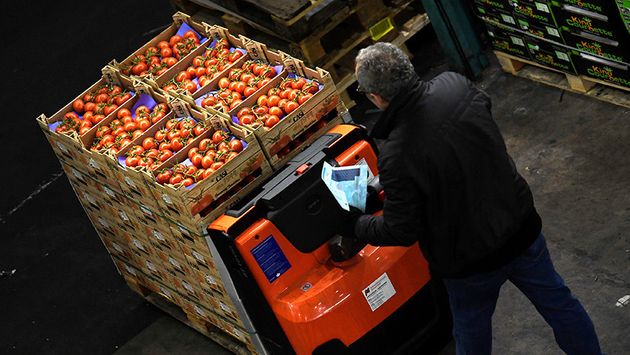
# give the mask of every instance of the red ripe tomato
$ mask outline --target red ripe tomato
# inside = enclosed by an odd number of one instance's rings
[[[160,151],[165,150],[171,150],[172,148],[171,143],[166,141],[160,143],[158,148]]]
[[[219,143],[217,147],[217,151],[221,151],[224,152],[229,151],[229,146],[227,142],[223,141]]]
[[[194,182],[194,180],[190,177],[186,177],[188,178],[184,178],[181,182],[184,187],[187,187],[193,184]]]
[[[280,117],[283,115],[283,112],[281,108],[277,106],[272,106],[274,107],[270,107],[268,112],[270,115],[274,115]]]
[[[222,142],[227,139],[227,134],[226,132],[221,130],[218,130],[214,132],[212,136],[212,141],[214,144],[218,144]]]
[[[174,47],[177,43],[182,42],[183,38],[181,36],[177,35],[173,35],[169,40],[169,45],[172,47]]]
[[[183,175],[180,173],[177,174],[172,176],[169,180],[169,184],[176,185],[182,182],[183,178]]]
[[[284,108],[284,111],[288,114],[292,112],[299,107],[299,104],[297,102],[293,101],[288,101]]]
[[[199,152],[199,148],[198,147],[194,147],[192,148],[188,151],[187,155],[189,159],[193,159],[192,158],[193,155],[198,153]]]
[[[96,133],[96,137],[99,138],[103,137],[103,136],[108,134],[111,132],[111,128],[107,126],[100,126],[102,127],[98,127]]]
[[[177,118],[172,118],[167,121],[165,125],[166,130],[170,131],[177,127],[179,124],[179,120],[175,119]]]
[[[171,57],[173,56],[173,52],[171,48],[167,47],[165,47],[160,49],[160,55],[162,58]]]
[[[206,96],[201,102],[201,106],[204,107],[211,107],[215,105],[216,105],[217,101],[216,97],[212,96]]]
[[[302,87],[302,91],[306,93],[314,94],[318,92],[319,91],[319,87],[317,83],[312,81],[312,82],[307,83]]]
[[[197,124],[193,129],[193,133],[196,138],[205,132],[205,127],[202,125]]]
[[[229,79],[224,77],[225,78],[221,78],[218,83],[219,88],[224,89],[228,88],[229,84],[230,86],[230,81]]]
[[[72,109],[80,114],[82,114],[84,111],[84,101],[80,99],[76,99],[72,104]]]
[[[147,64],[146,63],[142,61],[132,66],[131,72],[135,75],[141,75],[147,71],[149,69]]]
[[[203,152],[207,151],[210,147],[213,141],[212,139],[208,138],[203,138],[199,143],[198,147],[199,151]]]
[[[278,105],[280,100],[281,100],[281,97],[277,95],[272,95],[268,97],[268,106],[276,106]]]
[[[136,167],[138,164],[140,160],[141,159],[137,156],[131,155],[127,157],[125,161],[126,166],[131,167]]]
[[[98,94],[95,99],[95,102],[98,103],[106,103],[109,99],[109,95],[102,93],[104,94]]]
[[[180,131],[175,129],[170,131],[166,134],[166,138],[168,141],[172,141],[175,138],[180,136]]]
[[[165,57],[167,58],[162,58],[162,63],[166,64],[167,68],[169,68],[176,64],[178,60],[176,58],[172,57]],[[159,73],[158,74],[159,76]]]
[[[201,161],[201,166],[205,169],[207,169],[211,167],[214,163],[213,159],[212,158],[208,156],[204,156]]]
[[[97,106],[94,102],[85,102],[84,107],[84,111],[87,112],[92,112],[96,110]]]
[[[198,168],[200,168],[204,165],[202,165],[202,160],[205,157],[198,153],[195,153],[190,159],[193,164],[194,165]]]
[[[243,145],[240,139],[234,139],[229,142],[229,149],[234,152],[241,152],[243,149]]]
[[[160,152],[158,156],[158,160],[161,162],[164,162],[173,156],[173,152],[170,150],[164,149],[166,150],[160,150]]]
[[[303,78],[297,78],[291,82],[291,85],[292,89],[296,89],[299,90],[303,88],[306,82],[307,81]]]
[[[144,131],[148,129],[151,125],[151,123],[149,120],[145,119],[140,119],[137,123],[138,128],[142,131]]]
[[[181,137],[175,137],[171,142],[171,149],[175,152],[179,151],[180,150],[184,147],[184,143]]]
[[[240,119],[240,123],[246,125],[248,125],[254,122],[255,118],[253,115],[249,114],[247,115],[243,115]]]
[[[172,174],[169,170],[165,170],[157,174],[156,179],[160,184],[164,184],[168,182],[172,175]]]
[[[188,80],[184,82],[183,88],[189,92],[191,94],[192,94],[197,91],[198,87],[196,86],[198,85],[193,82],[194,81]]]
[[[191,79],[190,74],[185,71],[180,71],[176,76],[174,80],[180,83],[184,81],[189,80]]]
[[[152,137],[148,137],[144,139],[142,143],[142,147],[146,150],[149,150],[155,148],[156,144],[155,139]]]
[[[131,132],[137,129],[137,126],[135,122],[133,121],[129,122],[124,125],[124,130],[127,132]]]
[[[117,117],[118,119],[122,119],[126,116],[131,116],[131,112],[126,108],[121,108],[117,113]]]
[[[270,115],[265,121],[265,123],[264,123],[267,128],[270,128],[276,125],[279,121],[279,120],[278,116],[272,115]]]
[[[165,41],[160,41],[157,45],[157,47],[161,49],[162,48],[169,48],[169,42]]]
[[[313,94],[308,93],[303,95],[302,95],[298,97],[298,104],[300,105],[302,104],[312,97],[313,97]]]
[[[143,105],[139,106],[138,106],[135,111],[136,117],[148,116],[151,112],[148,108],[147,106]]]
[[[198,39],[198,37],[196,33],[192,30],[189,30],[185,32],[183,37],[186,38],[194,39]]]
[[[166,138],[166,134],[169,132],[165,129],[159,129],[154,135],[156,141],[158,142],[162,142]]]
[[[143,147],[140,145],[134,145],[134,146],[130,148],[130,150],[126,153],[129,155],[141,155],[145,151]]]

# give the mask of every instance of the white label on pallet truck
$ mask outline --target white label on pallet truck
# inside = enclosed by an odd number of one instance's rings
[[[366,165],[368,168],[368,183],[374,179],[374,175],[365,158],[360,159],[355,165]]]
[[[368,286],[362,292],[368,303],[372,311],[374,311],[397,293],[386,273],[382,275]]]

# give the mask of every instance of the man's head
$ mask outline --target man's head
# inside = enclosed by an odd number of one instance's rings
[[[414,68],[406,54],[401,49],[390,43],[380,42],[360,50],[355,60],[355,72],[359,86],[358,90],[365,93],[374,104],[381,109],[385,109],[396,95],[400,93],[415,76]]]

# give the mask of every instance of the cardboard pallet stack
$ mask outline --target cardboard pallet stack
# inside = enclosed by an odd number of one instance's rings
[[[132,94],[131,98],[82,135],[77,132],[57,133],[54,129],[73,108],[72,101],[52,116],[41,115],[37,120],[58,158],[80,202],[116,266],[131,288],[150,301],[157,296],[175,306],[185,314],[189,325],[237,353],[256,353],[261,351],[260,344],[254,344],[251,335],[254,330],[231,293],[219,270],[221,262],[212,252],[206,230],[210,223],[265,180],[269,175],[316,138],[341,121],[339,117],[347,111],[340,99],[329,73],[323,70],[308,68],[299,60],[242,36],[236,37],[223,28],[193,21],[184,13],[177,13],[171,26],[122,62],[113,61],[103,69],[103,77],[78,97],[93,93],[105,85],[117,85]],[[145,168],[132,168],[125,165],[125,155],[131,146],[138,144],[162,128],[169,119],[190,117],[206,126],[207,130],[162,164],[161,169],[167,169],[186,160],[188,151],[217,130],[222,130],[244,142],[245,149],[208,177],[188,187],[157,184],[156,171],[152,172]],[[244,58],[261,60],[282,66],[282,70],[256,93],[229,112],[200,107],[194,102],[198,97],[182,91],[164,91],[161,86],[190,64],[191,60],[222,37],[247,52]],[[261,94],[278,85],[286,76],[297,76],[318,82],[319,91],[271,128],[241,126],[232,117],[241,107],[252,106]],[[110,123],[123,107],[133,111],[140,103],[167,103],[170,112],[117,152],[91,150],[97,129]],[[184,23],[208,40],[159,76],[127,76],[124,69],[140,53],[173,35]],[[202,95],[232,68],[243,63],[239,60],[224,70],[214,81],[197,94]]]
[[[629,1],[619,0],[493,0],[474,0],[474,8],[478,16],[485,21],[490,40],[494,48],[498,51],[548,68],[584,78],[587,83],[582,85],[586,92],[590,87],[589,82],[601,83],[627,90],[630,86],[630,11]]]

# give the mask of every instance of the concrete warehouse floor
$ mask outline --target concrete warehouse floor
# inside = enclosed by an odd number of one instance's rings
[[[107,354],[227,353],[212,342],[157,310],[126,287],[92,228],[34,119],[41,112],[51,114],[99,78],[99,69],[112,58],[122,59],[154,35],[152,30],[170,22],[171,9],[167,2],[144,1],[133,2],[32,4],[27,2],[5,4],[1,22],[6,33],[2,61],[5,83],[0,102],[5,113],[0,136],[9,154],[4,153],[3,189],[0,210],[0,318],[0,353]],[[608,354],[624,354],[630,349],[630,307],[615,308],[616,299],[630,293],[630,163],[630,113],[625,109],[501,73],[495,64],[485,72],[479,83],[493,98],[493,112],[520,171],[530,183],[544,223],[544,231],[557,268],[590,313],[604,349]],[[509,283],[503,289],[494,319],[494,352],[498,354],[560,354],[551,331],[525,298]],[[416,66],[427,79],[446,67],[432,36],[424,34],[413,42]],[[363,117],[357,108],[355,118]]]

